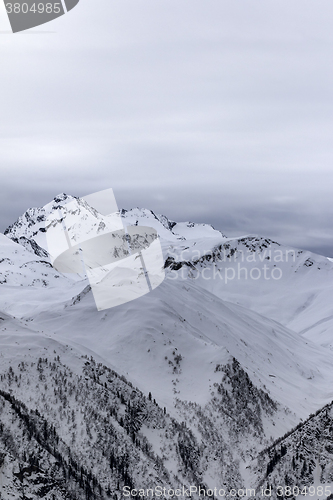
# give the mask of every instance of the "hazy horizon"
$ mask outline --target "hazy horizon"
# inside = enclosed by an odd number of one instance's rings
[[[0,164],[2,172],[0,226],[1,232],[30,206],[43,206],[62,191],[78,196],[110,187],[114,189],[119,208],[145,207],[179,221],[209,222],[228,235],[255,233],[291,245],[333,257],[333,245],[331,189],[333,182],[333,69],[330,63],[333,55],[333,5],[330,1],[299,0],[268,3],[263,0],[253,0],[240,4],[224,0],[143,0],[101,0],[97,9],[95,3],[81,1],[71,12],[38,29],[12,35],[3,5],[0,3],[0,35],[2,43],[1,80]]]

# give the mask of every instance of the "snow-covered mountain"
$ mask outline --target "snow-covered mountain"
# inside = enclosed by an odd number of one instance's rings
[[[52,216],[55,224],[71,225],[73,233],[89,239],[111,228],[111,218],[100,214],[83,200],[62,194],[43,208],[30,209],[0,236],[0,341],[1,359],[0,408],[0,482],[3,498],[17,498],[24,493],[29,498],[58,498],[119,498],[124,485],[142,488],[164,485],[170,488],[193,484],[230,489],[260,482],[255,456],[313,413],[333,400],[333,361],[332,262],[324,257],[286,247],[253,235],[229,238],[207,224],[177,223],[145,209],[121,210],[123,226],[149,226],[157,230],[162,244],[166,274],[166,280],[151,293],[131,302],[101,312],[97,311],[87,279],[83,276],[63,275],[52,268],[48,256],[46,221]]]

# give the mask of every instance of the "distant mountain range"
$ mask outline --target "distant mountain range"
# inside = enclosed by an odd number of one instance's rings
[[[146,209],[121,210],[123,226],[148,226],[157,229],[162,245],[166,278],[158,288],[137,300],[100,312],[96,309],[89,283],[85,276],[63,275],[50,265],[46,235],[47,221],[51,213],[55,224],[62,224],[59,207],[73,234],[88,238],[110,231],[112,220],[98,213],[82,199],[61,194],[45,207],[29,209],[0,236],[0,487],[0,498],[57,499],[120,499],[128,489],[166,488],[172,489],[192,487],[191,496],[198,499],[197,488],[225,491],[228,498],[243,497],[229,492],[233,489],[254,488],[259,499],[261,487],[325,485],[333,484],[331,402],[333,398],[333,262],[325,257],[288,247],[256,235],[229,238],[208,224],[177,223]],[[329,489],[324,492],[316,498],[329,496]]]

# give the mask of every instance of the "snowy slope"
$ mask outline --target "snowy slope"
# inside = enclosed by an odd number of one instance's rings
[[[333,264],[327,259],[294,249],[286,248],[269,240],[248,235],[232,241],[206,224],[175,223],[144,208],[121,212],[124,225],[141,225],[155,227],[162,241],[166,263],[169,268],[166,282],[146,297],[105,312],[102,316],[95,310],[90,291],[82,296],[82,300],[74,300],[89,284],[84,280],[75,282],[66,277],[66,286],[61,285],[56,273],[43,292],[43,301],[35,288],[22,306],[24,291],[17,288],[12,290],[13,298],[0,307],[15,316],[30,320],[36,331],[47,331],[66,339],[70,331],[70,341],[87,347],[114,364],[121,373],[126,373],[139,381],[144,391],[151,390],[150,384],[155,380],[154,393],[158,392],[161,403],[171,406],[175,393],[185,400],[205,402],[214,378],[211,368],[230,354],[237,358],[259,385],[267,387],[278,401],[303,416],[327,402],[332,393],[321,380],[330,380],[331,355],[299,336],[304,330],[310,339],[314,323],[323,325],[330,333],[330,322],[325,320],[331,307]],[[94,210],[83,200],[61,194],[43,208],[29,210],[6,231],[7,236],[19,242],[22,236],[47,251],[45,226],[47,217],[54,213],[56,224],[61,224],[59,206],[68,228],[74,225],[79,238],[91,237],[107,230],[111,221]],[[250,279],[253,268],[261,270],[264,265],[268,269],[257,279]],[[182,368],[176,365],[170,352],[180,352]],[[288,389],[291,371],[295,390]],[[208,361],[199,363],[201,357]]]
[[[0,283],[13,286],[17,285],[22,286],[35,286],[45,287],[52,282],[54,282],[58,279],[62,282],[67,281],[64,277],[55,271],[47,260],[37,256],[26,250],[20,245],[13,243],[11,240],[0,233]]]
[[[333,346],[333,263],[325,257],[290,247],[285,247],[268,239],[250,236],[237,239],[229,239],[217,246],[211,251],[205,252],[205,256],[189,263],[175,259],[168,262],[175,276],[175,269],[184,278],[189,279],[223,299],[243,306],[273,319],[313,341],[320,344]]]
[[[223,299],[244,306],[272,319],[322,345],[333,347],[333,264],[331,260],[310,252],[283,246],[270,240],[251,235],[230,239],[206,224],[177,223],[146,209],[134,209],[127,211],[121,210],[123,225],[141,225],[153,227],[159,234],[166,262],[175,269],[183,266],[179,273],[185,279],[195,279],[196,283]],[[70,222],[75,215],[75,230],[86,237],[92,237],[108,230],[112,221],[91,209],[84,200],[61,194],[45,207],[30,209],[5,231],[6,235],[37,254],[47,251],[45,227],[47,217],[53,212],[60,222],[59,207],[70,207],[69,211],[63,208],[63,216]]]
[[[226,485],[230,488],[234,480],[241,481],[238,460],[240,451],[245,456],[256,446],[263,447],[267,442],[267,425],[272,423],[277,414],[285,415],[264,391],[256,390],[235,359],[219,359],[222,363],[215,371],[216,395],[205,405],[175,401],[177,418],[173,418],[149,396],[142,394],[138,388],[104,364],[103,360],[83,346],[72,347],[50,337],[47,332],[34,333],[30,326],[15,318],[2,314],[0,329],[1,361],[0,376],[0,456],[4,455],[4,463],[0,464],[0,482],[5,498],[20,497],[22,484],[31,499],[42,497],[43,486],[47,485],[47,500],[68,498],[65,493],[75,494],[74,498],[82,498],[87,486],[92,481],[91,474],[95,477],[92,498],[106,498],[108,489],[119,495],[122,486],[131,484],[137,487],[150,487],[160,484],[170,487],[178,487],[184,484]],[[224,391],[233,387],[238,396],[231,400]],[[84,482],[77,472],[83,469]],[[16,480],[20,472],[24,472],[21,481]],[[125,466],[122,457],[126,457]]]
[[[67,195],[60,195],[44,207],[29,210],[0,237],[0,350],[1,356],[0,419],[11,437],[26,424],[25,407],[40,412],[33,417],[32,427],[54,425],[60,440],[59,453],[71,478],[69,487],[82,499],[83,483],[67,469],[72,458],[96,475],[94,498],[107,498],[108,487],[119,498],[122,481],[148,485],[155,481],[173,486],[186,482],[229,486],[256,479],[246,468],[255,450],[261,450],[310,414],[333,400],[333,353],[328,347],[333,343],[332,278],[333,264],[331,260],[250,235],[231,240],[207,224],[176,223],[145,209],[121,210],[122,224],[154,227],[161,239],[166,269],[166,280],[151,293],[124,305],[98,312],[87,280],[81,276],[65,276],[55,271],[48,261],[46,235],[48,218],[60,227],[63,218],[80,240],[101,234],[113,226],[112,218],[98,213],[84,201]],[[29,469],[32,463],[11,444],[11,438],[0,442],[0,450],[6,457],[0,477],[8,496],[19,494],[20,482],[13,472],[26,463],[25,486],[31,488],[30,474],[37,473],[37,483],[49,483],[49,498],[66,499],[63,478],[50,454],[48,440],[40,441],[37,430],[32,438],[44,461],[37,470]],[[110,425],[113,430],[117,467],[109,471]],[[123,443],[133,460],[129,462],[128,479],[118,459],[124,452]],[[23,451],[30,447],[23,432],[20,438]],[[74,458],[69,455],[66,447],[73,447]],[[39,496],[31,490],[32,499]]]
[[[39,331],[47,332],[63,342],[85,346],[132,380],[147,394],[150,390],[162,406],[172,407],[175,396],[181,399],[204,404],[209,400],[213,385],[220,377],[215,371],[216,365],[225,363],[231,355],[236,357],[258,387],[267,388],[273,398],[296,413],[298,417],[303,417],[333,398],[331,367],[333,360],[331,353],[304,340],[297,334],[277,323],[236,305],[227,304],[210,293],[199,290],[191,283],[167,280],[155,291],[131,303],[100,313],[96,309],[90,291],[79,301],[70,301],[54,303],[51,311],[40,307],[29,326]],[[16,317],[19,313],[20,306],[10,308]]]

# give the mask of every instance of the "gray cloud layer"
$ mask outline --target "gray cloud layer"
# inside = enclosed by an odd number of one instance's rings
[[[1,231],[28,207],[45,204],[61,191],[81,195],[112,186],[121,207],[144,206],[175,219],[209,222],[229,235],[257,233],[291,244],[333,256],[332,210],[331,206],[333,109],[332,29],[333,7],[331,1],[295,0],[234,2],[221,0],[102,0],[97,2],[82,0],[71,13],[31,33],[1,34],[0,101]],[[0,31],[9,29],[1,4]]]

